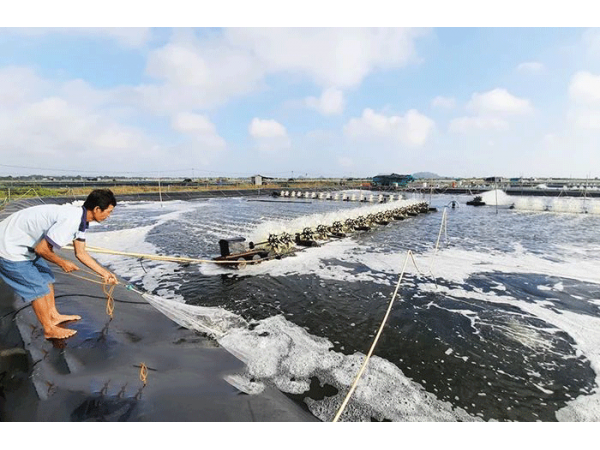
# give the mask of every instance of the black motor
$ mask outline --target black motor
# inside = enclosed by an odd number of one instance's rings
[[[232,253],[242,253],[246,250],[244,245],[245,239],[244,237],[237,237],[233,238],[223,239],[219,240],[220,251],[222,257],[228,256]]]

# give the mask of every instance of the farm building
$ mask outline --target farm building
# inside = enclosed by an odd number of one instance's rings
[[[381,174],[374,176],[372,182],[373,186],[394,186],[401,187],[405,186],[409,183],[414,181],[414,177],[411,175],[402,175],[393,173],[391,174]]]

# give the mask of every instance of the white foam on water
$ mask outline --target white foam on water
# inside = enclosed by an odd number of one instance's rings
[[[532,385],[539,389],[539,390],[545,394],[552,394],[553,392],[552,390],[546,389],[540,385],[532,382]]]
[[[593,245],[588,243],[584,246],[578,246],[562,244],[555,245],[560,254],[568,254],[579,260],[593,260],[597,261],[600,254],[600,245]]]
[[[245,374],[239,374],[237,380],[238,386],[252,386],[252,378],[260,383],[271,383],[284,392],[299,394],[307,391],[312,377],[318,377],[319,381],[335,387],[339,392],[335,395],[316,402],[308,398],[306,402],[314,415],[325,421],[332,420],[346,395],[365,357],[361,352],[349,355],[331,351],[333,345],[329,340],[310,335],[306,330],[291,323],[282,316],[275,316],[260,321],[252,330],[239,328],[233,330],[218,340],[220,344],[247,363]],[[397,366],[381,358],[374,356],[370,360],[366,370],[341,420],[370,421],[372,417],[378,420],[388,419],[396,421],[474,421],[479,419],[459,408],[455,408],[449,403],[441,401],[405,376]]]
[[[167,299],[160,295],[143,294],[144,298],[157,309],[165,315],[181,326],[189,329],[208,334],[216,338],[220,338],[234,328],[243,328],[247,326],[247,322],[243,318],[236,314],[219,307],[203,307],[186,304],[180,301]]]
[[[194,306],[146,294],[146,299],[161,312],[183,327],[212,335],[221,345],[246,364],[244,372],[228,375],[225,379],[240,390],[249,394],[258,394],[268,385],[273,385],[286,393],[301,394],[308,391],[313,377],[337,389],[338,393],[319,401],[307,400],[308,407],[314,415],[324,421],[332,420],[346,395],[365,357],[362,353],[347,355],[332,351],[333,345],[328,339],[311,335],[305,329],[290,322],[280,315],[254,322],[250,325],[242,318],[221,308]],[[368,421],[372,418],[400,421],[474,421],[479,419],[424,390],[422,386],[406,377],[400,369],[389,361],[373,356],[341,420]]]
[[[486,271],[517,273],[545,274],[551,276],[559,276],[592,283],[600,284],[600,274],[593,268],[598,266],[598,262],[581,261],[576,258],[564,257],[562,262],[549,261],[531,254],[511,253],[484,253],[455,249],[448,249],[439,252],[436,276],[458,283],[464,283],[469,276],[481,271],[483,262]],[[548,323],[568,334],[574,341],[578,353],[585,356],[596,374],[596,384],[600,384],[600,318],[563,310],[559,312],[547,307],[547,302],[528,302],[514,297],[476,289],[467,291],[459,288],[453,289],[431,283],[419,283],[419,289],[458,298],[514,305],[523,311]],[[596,392],[590,395],[582,395],[557,412],[557,419],[567,421],[600,421],[600,393]],[[514,323],[504,330],[511,338],[541,352],[550,348],[550,344],[533,328]],[[562,284],[558,283],[552,287],[562,289]]]
[[[513,197],[509,196],[503,191],[499,189],[488,191],[479,194],[482,198],[486,205],[490,205],[507,206],[513,204]]]
[[[434,277],[458,284],[464,284],[470,276],[483,272],[497,272],[531,274],[563,277],[590,283],[600,284],[600,273],[597,269],[598,259],[587,258],[583,260],[566,245],[550,260],[528,252],[518,243],[514,252],[479,252],[456,248],[442,249],[436,256],[433,250],[415,257],[421,273],[410,263],[406,272],[418,277],[432,265]],[[253,274],[266,273],[277,276],[296,274],[312,274],[323,278],[349,282],[366,281],[390,285],[389,277],[380,274],[398,274],[406,258],[405,254],[373,253],[372,249],[360,246],[350,240],[342,240],[272,264],[252,267]],[[596,383],[600,385],[600,318],[564,311],[557,313],[547,307],[554,304],[547,301],[528,302],[508,295],[500,295],[476,289],[468,291],[461,289],[452,290],[430,282],[419,282],[418,287],[422,292],[431,291],[459,298],[513,305],[565,332],[575,340],[577,351],[588,359],[596,375]],[[580,396],[557,414],[559,420],[600,420],[600,393]],[[502,331],[510,338],[537,351],[546,351],[552,347],[536,329],[512,322]],[[370,269],[357,273],[342,265],[336,265],[335,260],[360,264]],[[476,330],[477,315],[460,310],[455,312],[466,315]],[[547,288],[562,292],[564,285],[559,282]]]
[[[509,200],[509,204],[514,204],[515,210],[530,211],[543,211],[559,213],[565,213],[580,214],[585,213],[596,214],[600,214],[600,200],[595,198],[567,197],[558,197],[514,196],[507,196]]]
[[[435,255],[432,251],[416,256],[417,263],[425,267],[435,258],[434,274],[447,280],[457,283],[464,283],[469,276],[479,272],[494,271],[508,273],[541,274],[551,276],[556,276],[593,283],[600,284],[600,272],[596,269],[598,265],[598,259],[594,260],[588,259],[583,261],[576,255],[567,250],[569,246],[564,246],[565,252],[553,253],[554,259],[550,260],[535,254],[528,252],[519,245],[514,245],[514,252],[491,251],[481,252],[455,248],[442,249]],[[394,266],[398,259],[398,255],[378,257],[369,263],[376,270],[385,268],[376,263],[390,263]],[[417,273],[410,264],[408,270]]]
[[[522,345],[529,348],[533,351],[538,352],[543,352],[547,353],[551,352],[553,347],[551,342],[548,342],[539,331],[534,327],[526,325],[516,320],[511,320],[509,319],[505,326],[496,325],[496,329],[501,331],[510,338]],[[550,331],[546,329],[543,331]]]
[[[514,209],[525,211],[535,211],[539,212],[544,211],[560,213],[568,213],[579,214],[583,213],[600,214],[600,199],[583,197],[557,197],[535,196],[527,196],[509,195],[499,189],[484,192],[479,194],[484,202],[489,206],[514,206]]]

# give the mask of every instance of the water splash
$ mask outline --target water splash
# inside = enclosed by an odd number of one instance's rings
[[[369,214],[374,214],[398,208],[405,207],[421,203],[416,200],[398,200],[392,202],[373,204],[325,213],[321,213],[303,216],[290,220],[269,220],[259,224],[253,231],[249,239],[256,242],[265,240],[271,234],[279,234],[285,232],[291,234],[298,232],[307,227],[314,228],[322,224],[330,225],[337,221],[343,222],[348,219],[355,219],[360,216],[365,216]]]
[[[583,213],[600,214],[600,200],[593,198],[577,197],[512,196],[501,190],[498,189],[485,192],[481,194],[482,199],[488,206],[514,206],[514,209],[525,211],[546,211],[550,212],[579,214]]]

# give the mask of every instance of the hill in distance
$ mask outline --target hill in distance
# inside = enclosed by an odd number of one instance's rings
[[[418,172],[411,175],[416,179],[435,179],[446,178],[431,172]]]

